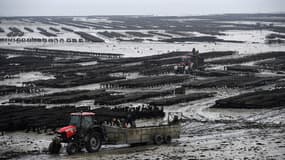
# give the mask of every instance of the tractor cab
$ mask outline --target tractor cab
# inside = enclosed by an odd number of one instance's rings
[[[95,113],[91,112],[83,112],[79,113],[71,113],[69,125],[71,125],[76,126],[76,127],[81,129],[82,128],[88,128],[96,122],[94,118],[95,118]]]

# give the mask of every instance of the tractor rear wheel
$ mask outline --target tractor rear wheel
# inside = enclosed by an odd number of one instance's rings
[[[78,145],[76,143],[72,142],[70,143],[68,143],[66,150],[69,155],[76,154],[74,153],[78,152]]]
[[[56,141],[53,141],[49,144],[48,151],[50,154],[59,154],[61,146],[61,144],[60,143]]]
[[[96,152],[101,148],[102,143],[101,134],[97,132],[95,132],[90,134],[89,134],[87,138],[86,146],[86,150],[91,153]]]

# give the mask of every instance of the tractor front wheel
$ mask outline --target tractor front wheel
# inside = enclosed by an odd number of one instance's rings
[[[66,150],[69,155],[76,154],[74,153],[78,152],[78,145],[76,143],[72,142],[70,143],[68,143]]]
[[[102,143],[101,134],[97,132],[93,132],[95,133],[90,133],[92,134],[88,135],[87,139],[86,146],[87,151],[91,153],[96,152],[101,148]]]
[[[49,144],[48,151],[50,154],[59,154],[61,146],[61,143],[54,140]]]

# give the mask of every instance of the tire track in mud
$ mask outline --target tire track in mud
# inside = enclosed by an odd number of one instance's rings
[[[272,128],[285,127],[285,126],[284,122],[282,125],[281,121],[277,123],[264,123],[260,120],[264,120],[279,116],[285,114],[285,109],[280,108],[252,115],[245,118],[242,118],[230,120],[223,119],[217,120],[211,120],[207,119],[203,120],[199,119],[191,118],[184,116],[183,125],[182,123],[182,128],[186,130],[182,131],[186,134],[200,134],[204,132],[210,131],[225,130],[244,129],[255,128]],[[201,123],[196,126],[191,127],[192,122],[198,124],[196,123]]]
[[[253,119],[254,121],[258,121],[263,119],[268,118],[274,117],[282,114],[285,113],[285,109],[282,109],[285,107],[279,107],[275,109],[270,111],[257,114],[247,117],[247,119],[256,118],[258,119]],[[266,115],[268,114],[270,113],[274,113],[268,116]],[[259,116],[260,116],[260,118],[256,117]],[[275,113],[276,112],[278,113]]]

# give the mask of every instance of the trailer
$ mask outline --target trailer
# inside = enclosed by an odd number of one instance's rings
[[[129,119],[123,123],[119,123],[119,122],[115,117],[111,123],[107,123],[97,122],[95,118],[95,113],[89,112],[83,112],[81,113],[71,113],[70,123],[68,126],[61,128],[57,131],[57,135],[50,144],[48,149],[50,154],[58,154],[60,151],[61,143],[67,143],[66,151],[69,155],[74,154],[84,148],[89,152],[96,152],[100,150],[102,144],[108,145],[125,144],[133,145],[142,144],[153,144],[160,145],[164,143],[169,144],[171,143],[172,139],[176,139],[180,137],[181,127],[180,122],[182,115],[181,113],[169,113],[168,116],[167,122],[157,125],[140,127],[136,127],[134,120]]]
[[[159,145],[163,143],[169,144],[173,138],[175,139],[180,137],[180,124],[176,124],[174,125],[167,125],[151,126],[132,128],[122,128],[105,126],[106,131],[106,135],[108,139],[106,142],[108,144],[134,144],[153,143]]]

